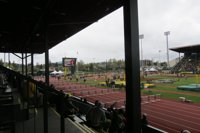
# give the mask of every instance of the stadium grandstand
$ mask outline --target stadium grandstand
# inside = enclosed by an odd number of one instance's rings
[[[21,66],[21,71],[16,72],[0,64],[0,133],[98,133],[93,127],[89,127],[85,121],[85,116],[89,109],[94,107],[94,102],[98,100],[102,101],[105,106],[104,110],[105,114],[109,113],[106,109],[116,103],[116,109],[125,109],[125,132],[130,133],[165,133],[166,131],[179,133],[183,128],[188,127],[191,131],[200,132],[199,125],[194,122],[187,124],[184,120],[190,119],[187,116],[182,114],[182,118],[177,122],[173,120],[179,115],[171,113],[183,113],[182,109],[166,112],[170,109],[177,109],[177,106],[182,107],[186,105],[179,102],[170,102],[166,100],[161,100],[163,104],[157,104],[160,100],[160,94],[145,96],[141,96],[140,84],[139,39],[138,13],[137,0],[85,0],[87,1],[79,0],[57,1],[53,0],[41,1],[28,1],[24,0],[18,1],[4,0],[0,0],[0,12],[1,16],[0,27],[0,44],[1,42],[0,52],[5,53],[12,53],[22,61]],[[103,17],[123,6],[124,10],[124,33],[126,76],[126,88],[124,93],[110,89],[93,87],[84,85],[68,83],[62,79],[54,78],[50,77],[49,66],[50,62],[49,55],[49,50],[64,40],[69,38],[90,25],[96,22]],[[45,58],[45,75],[41,77],[35,77],[34,72],[34,54],[44,54]],[[66,116],[67,109],[72,104],[78,107],[79,113],[72,116]],[[141,117],[143,112],[148,112],[149,124],[145,123],[141,123]],[[31,75],[28,75],[28,57],[32,57],[30,67]],[[68,97],[68,93],[72,94],[70,103],[65,101]],[[195,114],[191,119],[195,118],[198,124],[200,118]],[[187,105],[189,109],[193,109],[193,105]],[[176,107],[168,107],[174,105]],[[199,116],[200,112],[196,112]],[[170,117],[172,119],[165,120]]]
[[[23,61],[21,62],[22,68],[20,72],[13,71],[3,66],[0,67],[1,73],[1,89],[0,118],[0,132],[25,133],[53,133],[57,132],[66,133],[92,132],[91,130],[85,127],[83,132],[79,127],[84,128],[79,124],[68,120],[64,115],[64,105],[63,100],[65,93],[52,89],[49,83],[49,50],[61,42],[69,38],[90,25],[96,22],[100,19],[123,6],[124,10],[124,34],[126,51],[125,49],[126,73],[126,87],[130,88],[126,90],[126,114],[127,118],[126,127],[127,132],[141,132],[140,120],[141,118],[140,89],[131,89],[132,88],[140,88],[139,69],[139,48],[138,13],[137,0],[129,0],[125,1],[121,0],[89,0],[85,1],[79,0],[74,1],[72,0],[67,1],[63,0],[59,1],[52,0],[42,1],[28,1],[24,0],[18,1],[4,0],[0,0],[0,12],[1,16],[0,27],[0,44],[1,42],[0,52],[5,53],[11,53]],[[45,60],[45,78],[44,82],[37,81],[28,76],[27,69],[27,58],[31,56],[31,76],[34,76],[34,54],[44,54]],[[49,96],[55,97],[56,101],[61,100],[57,104],[57,111],[53,111],[50,105]],[[38,100],[37,97],[42,97],[42,104],[40,105],[36,104]],[[29,94],[30,90],[28,85],[30,85],[34,94]]]
[[[180,56],[180,53],[182,53],[185,55],[181,58],[179,57],[179,62],[173,66],[172,70],[171,68],[171,73],[187,72],[190,73],[199,73],[200,69],[200,54],[199,50],[200,48],[200,44],[196,44],[198,45],[193,45],[181,47],[171,48],[170,50],[174,51],[179,53]]]

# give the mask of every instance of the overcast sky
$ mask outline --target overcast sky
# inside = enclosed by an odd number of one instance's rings
[[[200,0],[138,0],[139,20],[139,33],[144,35],[144,38],[142,39],[143,59],[148,59],[156,61],[167,61],[166,52],[166,36],[164,36],[164,31],[170,31],[169,40],[169,48],[189,45],[200,44],[200,19],[199,15],[200,11]],[[119,59],[124,59],[124,40],[123,17],[123,9],[121,8],[119,9],[81,31],[75,35],[69,38],[65,41],[52,48],[50,51],[50,58],[51,62],[56,62],[61,61],[63,57],[73,57],[78,58],[79,61],[82,60],[86,63],[91,62],[98,62],[107,60],[112,58]],[[44,55],[36,55],[35,58],[35,63],[44,63]],[[169,53],[170,59],[178,58],[178,53],[170,51]],[[11,61],[19,62],[22,60],[16,58],[11,54]],[[3,59],[3,54],[1,54],[1,58]]]

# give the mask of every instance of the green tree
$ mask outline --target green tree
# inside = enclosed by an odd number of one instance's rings
[[[16,62],[14,60],[11,64],[13,70],[17,71],[18,69],[18,64],[14,63]]]
[[[77,66],[79,71],[86,71],[86,66],[83,61],[84,60],[79,60],[81,61],[77,62]]]

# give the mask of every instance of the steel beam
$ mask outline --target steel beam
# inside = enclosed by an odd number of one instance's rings
[[[21,57],[22,61],[22,75],[24,75],[24,53],[22,53],[22,59]]]
[[[43,106],[44,106],[43,109],[44,125],[44,133],[48,133],[48,103],[47,105],[48,99],[48,95],[47,91],[49,84],[49,54],[48,43],[47,39],[48,41],[48,37],[47,32],[48,34],[47,27],[47,19],[45,15],[44,24],[44,35],[45,39],[44,37],[45,53],[45,82],[46,86],[44,95]]]
[[[125,0],[124,3],[124,22],[125,48],[125,52],[126,82],[126,114],[127,122],[126,131],[129,133],[137,133],[141,132],[140,120],[141,112],[140,91],[140,72],[139,51],[139,42],[138,13],[138,5],[137,0]]]
[[[27,54],[26,52],[25,54],[25,75],[27,76],[28,71],[28,67],[26,66],[28,66],[27,61],[27,57],[28,59]]]
[[[31,55],[31,75],[34,76],[34,57],[33,59],[34,54],[32,52]]]

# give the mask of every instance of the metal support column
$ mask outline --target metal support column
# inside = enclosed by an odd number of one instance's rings
[[[25,75],[27,76],[28,75],[28,71],[26,70],[28,70],[27,57],[28,59],[27,54],[26,52],[25,55]]]
[[[10,55],[10,53],[8,53],[8,64],[9,68],[11,68]]]
[[[22,52],[22,75],[24,75],[24,54]]]
[[[44,126],[43,124],[44,128],[44,133],[48,133],[48,109],[47,98],[48,100],[47,93],[47,88],[48,90],[47,86],[44,91],[43,98],[43,122]]]
[[[65,121],[64,112],[65,104],[64,99],[65,101],[64,97],[65,99],[65,95],[63,91],[60,92],[60,96],[61,102],[60,100],[61,104],[60,102],[61,106],[60,107],[61,112],[60,116],[61,114],[60,119],[60,129],[61,133],[65,133]]]
[[[33,53],[31,53],[31,75],[34,76],[34,64]]]
[[[45,50],[45,80],[46,86],[44,95],[44,99],[43,103],[44,107],[43,113],[44,119],[44,133],[48,133],[48,103],[47,105],[48,95],[47,91],[49,84],[49,52],[48,48],[47,35],[47,25],[44,25],[44,32],[45,40],[44,38]]]
[[[130,133],[137,133],[141,132],[140,117],[141,119],[141,112],[140,91],[140,72],[139,51],[139,42],[138,21],[138,5],[137,0],[125,0],[124,3],[124,25],[125,45],[125,52],[126,82],[126,113],[127,123],[126,130]]]
[[[44,100],[44,133],[48,133],[48,107],[47,103],[48,95],[47,91],[49,84],[49,52],[47,46],[46,46],[45,57],[45,82],[47,86],[45,89]],[[47,41],[46,43],[45,41],[46,44],[44,44],[47,45]]]
[[[6,67],[6,53],[4,53],[4,67]]]
[[[50,51],[46,50],[45,55],[45,81],[46,85],[49,85],[49,52]]]

